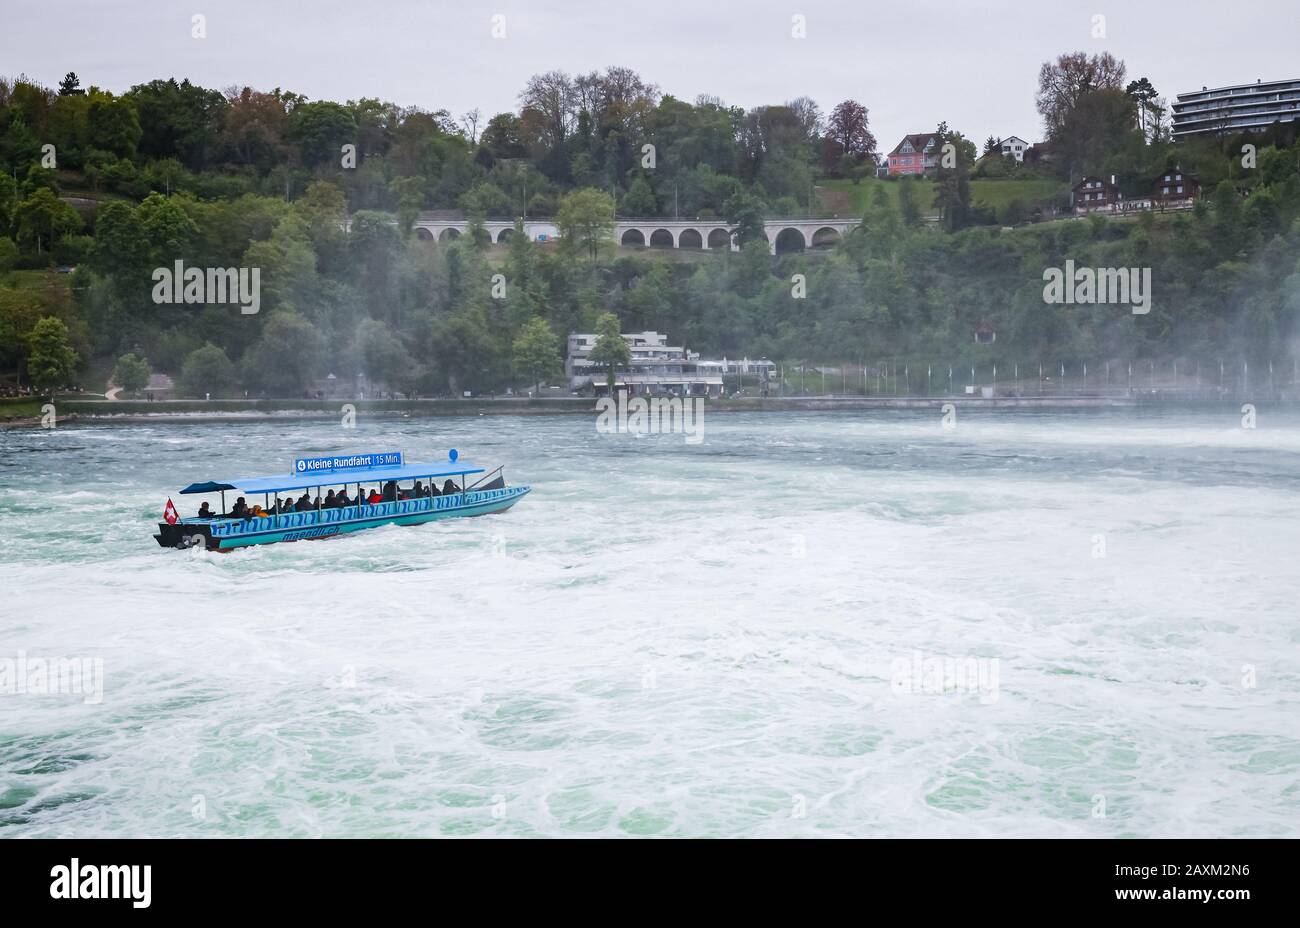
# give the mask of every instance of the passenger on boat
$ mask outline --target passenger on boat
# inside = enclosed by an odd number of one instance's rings
[[[347,496],[346,486],[335,498],[335,504],[340,507],[346,507],[354,505],[353,501]]]
[[[294,507],[295,511],[300,512],[308,511],[313,508],[313,505],[310,497],[308,493],[304,492],[297,501]]]
[[[234,518],[245,519],[249,518],[250,511],[246,503],[245,498],[241,496],[236,501],[229,514]]]
[[[334,489],[329,489],[323,503],[323,508],[334,508],[339,505]]]
[[[367,502],[372,505],[383,502],[383,498],[377,489],[372,490],[367,498]]]
[[[417,499],[425,497],[427,493],[423,486],[421,481],[417,480],[414,484],[411,493],[405,498],[413,498]]]
[[[398,495],[398,489],[396,481],[390,480],[384,485],[382,495],[383,501],[390,502],[397,501]]]
[[[197,514],[199,518],[211,518],[213,514],[210,509],[209,503],[205,501],[200,506]]]
[[[432,480],[427,490],[427,496],[434,497],[441,495],[438,489],[435,481]]]
[[[459,492],[459,488],[449,479],[445,481],[442,491],[442,495],[450,495]]]

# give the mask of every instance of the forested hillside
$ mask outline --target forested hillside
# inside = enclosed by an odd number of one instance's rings
[[[1040,106],[1055,157],[1022,165],[979,150],[956,129],[937,127],[957,159],[926,182],[873,180],[879,153],[865,105],[846,99],[825,114],[807,97],[745,111],[704,95],[687,103],[622,67],[573,78],[558,72],[535,76],[520,92],[518,112],[453,114],[374,100],[312,101],[289,91],[214,90],[175,80],[150,80],[120,95],[82,86],[71,73],[59,89],[10,78],[0,87],[0,379],[49,389],[75,383],[100,393],[110,372],[137,382],[141,370],[171,373],[188,393],[298,396],[326,374],[405,392],[498,391],[556,369],[564,336],[613,311],[627,330],[654,328],[694,350],[797,361],[1096,363],[1148,357],[1279,361],[1291,357],[1300,303],[1300,164],[1292,130],[1173,146],[1150,94],[1124,86],[1124,71],[1102,63],[1106,82],[1058,100],[1040,76]],[[1200,177],[1206,198],[1187,214],[1044,221],[1084,173],[1116,174],[1121,186],[1140,194],[1155,174],[1176,164]],[[1050,306],[1043,303],[1043,271],[1068,259],[1095,266],[1152,268],[1153,311],[1139,317],[1118,306]],[[603,237],[615,216],[718,217],[738,225],[739,251],[686,254],[617,248]],[[840,192],[864,222],[833,251],[771,257],[762,239],[764,217],[818,213],[817,187]],[[158,304],[153,273],[178,261],[196,268],[260,268],[261,308],[251,316],[228,304]],[[433,244],[412,235],[412,222],[425,210],[458,210],[472,221],[553,216],[566,233],[559,242],[491,245],[476,227],[452,244]],[[994,344],[974,344],[977,326],[997,331]],[[1078,62],[1064,55],[1054,66],[1068,80]]]

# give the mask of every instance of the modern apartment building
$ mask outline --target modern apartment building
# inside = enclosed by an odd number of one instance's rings
[[[1275,122],[1286,122],[1300,119],[1300,79],[1253,83],[1180,94],[1172,107],[1172,139],[1176,141],[1203,134],[1220,134],[1263,130]]]

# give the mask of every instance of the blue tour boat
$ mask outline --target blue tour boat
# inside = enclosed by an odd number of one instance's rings
[[[182,494],[221,494],[221,512],[180,518],[169,499],[156,539],[161,547],[186,548],[202,544],[210,550],[224,551],[250,545],[331,537],[387,524],[414,525],[447,518],[484,515],[506,510],[532,489],[528,486],[506,486],[502,466],[491,471],[459,460],[454,448],[443,463],[406,463],[400,451],[297,459],[289,473],[193,483],[178,492]],[[229,490],[263,498],[251,512],[238,507],[245,499],[240,495],[233,510],[226,510],[226,494]],[[339,486],[345,495],[355,488],[357,496],[343,505],[325,505]],[[359,498],[367,484],[382,500],[372,503]],[[436,483],[445,480],[441,490]]]

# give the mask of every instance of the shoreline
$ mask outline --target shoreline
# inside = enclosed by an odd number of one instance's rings
[[[69,400],[56,401],[59,423],[225,423],[274,420],[336,420],[350,404],[357,414],[386,418],[427,418],[496,415],[594,415],[598,413],[593,397],[557,397],[538,399],[512,398],[384,400],[186,400],[133,401]],[[762,412],[767,413],[942,409],[947,404],[966,411],[988,410],[1005,411],[1211,407],[1236,406],[1238,401],[1223,397],[1152,395],[1122,396],[908,396],[886,397],[838,396],[705,399],[705,410],[710,413]],[[0,430],[41,427],[40,416],[16,416],[0,419]],[[4,415],[4,405],[0,403],[0,418]]]

